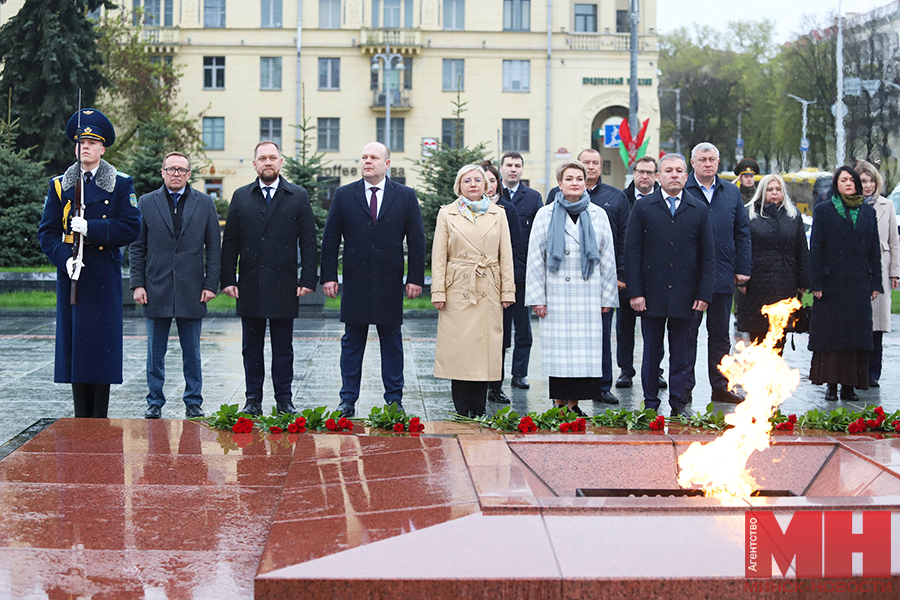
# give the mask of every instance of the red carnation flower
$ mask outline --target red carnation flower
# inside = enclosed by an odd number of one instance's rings
[[[797,422],[797,418],[796,414],[790,414],[788,418],[788,421],[792,423],[796,423]]]
[[[895,431],[896,433],[900,433],[900,420],[896,420],[892,422],[893,427],[894,425]]]
[[[326,428],[330,431],[335,431],[337,428],[337,424],[334,419],[328,418],[325,423]]]
[[[283,432],[282,428],[281,428],[277,426],[269,426],[269,431],[274,434],[279,434]]]
[[[300,431],[300,427],[296,422],[288,425],[288,432],[293,434],[301,432]]]
[[[404,427],[403,423],[395,423],[393,427],[393,431],[398,433],[404,431]]]
[[[352,431],[354,426],[353,422],[352,421],[348,419],[345,429],[348,431]]]
[[[570,428],[570,424],[568,422],[564,422],[560,424],[559,430],[564,433],[568,432]]]
[[[876,407],[873,412],[877,415],[880,416],[884,416],[884,411],[882,407],[880,406],[878,407]]]
[[[414,417],[409,420],[408,428],[410,432],[419,432],[424,430],[424,425],[421,424],[419,417]]]
[[[306,421],[305,417],[299,416],[295,421],[296,424],[301,427],[305,427],[306,425]]]
[[[345,429],[347,424],[350,420],[345,417],[341,417],[338,421],[337,424],[339,429]]]

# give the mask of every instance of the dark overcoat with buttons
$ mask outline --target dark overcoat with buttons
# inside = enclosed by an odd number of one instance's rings
[[[57,302],[54,382],[63,383],[86,383],[109,384],[122,382],[123,334],[122,248],[135,240],[140,230],[140,216],[131,178],[101,159],[95,178],[84,187],[83,204],[88,227],[83,254],[84,265],[78,283],[78,300],[76,305],[70,305],[71,282],[66,270],[66,261],[73,256],[71,223],[75,184],[79,176],[77,164],[69,168],[64,175],[51,179],[38,234],[41,248],[57,269]]]
[[[211,197],[188,186],[184,188],[175,208],[181,214],[180,231],[176,235],[166,187],[162,187],[138,199],[142,220],[140,234],[130,248],[131,288],[144,287],[149,301],[143,307],[143,314],[148,318],[187,318],[196,319],[206,317],[207,307],[201,300],[202,290],[217,292],[220,273],[221,243],[219,230],[218,215]]]
[[[230,203],[222,244],[222,264],[220,282],[222,289],[234,285],[238,286],[237,314],[242,317],[275,319],[296,318],[299,308],[297,287],[316,288],[316,235],[315,222],[309,197],[305,189],[295,185],[280,177],[278,188],[268,206],[257,180],[236,190]],[[298,279],[298,247],[299,253],[300,274]]]
[[[520,183],[513,197],[509,198],[506,188],[501,187],[501,191],[502,197],[508,201],[515,207],[520,221],[521,247],[521,252],[524,260],[528,253],[529,241],[534,220],[537,213],[544,205],[541,194],[537,191],[520,182]],[[521,272],[523,279],[518,279],[518,272],[516,281],[524,283],[524,272]]]
[[[335,192],[326,223],[322,241],[321,282],[338,281],[338,259],[340,247],[343,240],[343,275],[340,318],[343,323],[397,325],[402,323],[404,288],[404,238],[408,248],[407,283],[424,286],[425,238],[420,207],[414,190],[386,178],[382,201],[376,222],[372,220],[363,180],[340,187]]]
[[[716,264],[715,244],[707,204],[685,191],[673,217],[661,189],[635,203],[631,213],[626,237],[625,258],[626,294],[628,298],[642,297],[646,298],[647,310],[640,316],[675,318],[693,318],[695,314],[692,307],[695,300],[710,302],[713,294]]]

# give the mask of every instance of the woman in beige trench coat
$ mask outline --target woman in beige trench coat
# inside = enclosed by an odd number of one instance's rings
[[[466,165],[458,172],[454,188],[458,200],[441,208],[438,215],[432,250],[432,303],[439,311],[434,377],[450,379],[456,413],[467,416],[484,414],[488,382],[501,379],[503,324],[503,310],[515,301],[515,292],[512,251],[508,223],[503,208],[491,203],[485,195],[486,176],[482,168],[476,165]]]
[[[900,277],[900,242],[894,206],[888,199],[881,195],[883,187],[883,179],[875,166],[866,161],[860,161],[856,167],[861,179],[864,198],[876,209],[877,225],[881,254],[881,266],[883,293],[872,300],[873,320],[873,349],[869,357],[869,387],[878,387],[882,368],[882,351],[883,333],[891,331],[891,304],[892,300],[890,290],[897,288]]]

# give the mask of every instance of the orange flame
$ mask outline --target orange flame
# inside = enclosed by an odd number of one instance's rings
[[[724,357],[718,368],[729,380],[729,390],[739,383],[747,393],[746,399],[737,406],[734,413],[725,416],[725,421],[733,427],[711,443],[702,446],[699,442],[692,443],[678,460],[680,469],[678,484],[684,488],[701,485],[706,496],[713,496],[723,500],[749,497],[756,487],[756,483],[745,465],[753,451],[769,448],[769,436],[772,426],[768,419],[800,383],[799,370],[789,368],[776,349],[776,344],[783,336],[792,312],[802,306],[795,297],[762,308],[761,312],[769,318],[770,328],[762,343],[746,345],[739,341],[734,355]]]

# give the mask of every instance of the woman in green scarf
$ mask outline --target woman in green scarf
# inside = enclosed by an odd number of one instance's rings
[[[873,346],[871,300],[882,292],[880,247],[875,209],[864,203],[861,181],[857,171],[843,165],[834,173],[831,200],[820,202],[815,209],[810,241],[809,265],[811,290],[815,298],[811,315],[809,348],[813,353],[809,378],[813,384],[827,384],[826,400],[838,401],[837,385],[841,385],[840,400],[860,400],[853,388],[868,389],[868,358]]]

